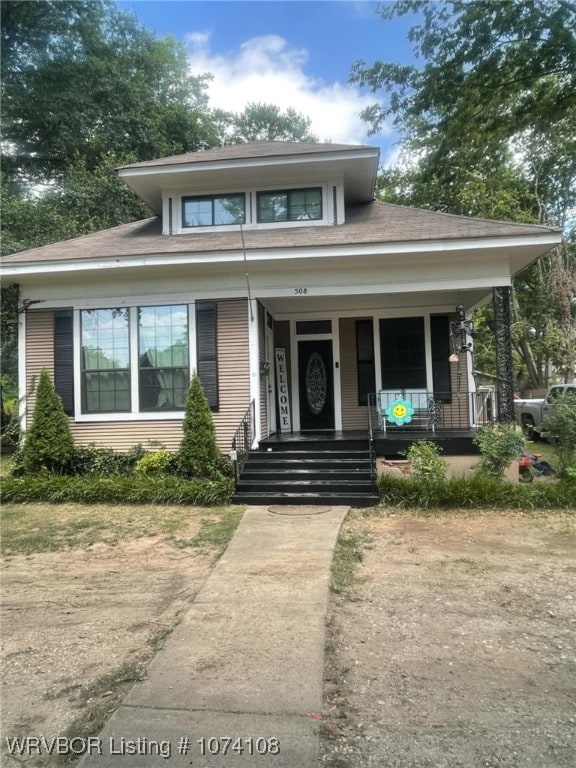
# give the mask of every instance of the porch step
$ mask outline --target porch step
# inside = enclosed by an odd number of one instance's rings
[[[265,505],[270,504],[290,504],[349,505],[359,507],[373,506],[379,502],[373,486],[369,451],[364,440],[364,447],[327,443],[320,448],[316,442],[295,441],[275,447],[271,450],[267,446],[251,453],[239,479],[238,486],[231,500],[236,503]]]
[[[364,508],[378,505],[379,497],[375,494],[355,493],[298,493],[276,492],[261,493],[253,492],[235,493],[231,501],[236,504],[256,505],[261,506],[286,505],[343,506],[351,506],[357,508]]]

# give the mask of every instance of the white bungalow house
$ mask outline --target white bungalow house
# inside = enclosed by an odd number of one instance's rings
[[[185,394],[192,371],[197,370],[212,409],[220,448],[227,453],[246,413],[241,433],[254,448],[311,436],[328,441],[351,434],[364,441],[372,426],[378,454],[387,451],[385,440],[419,434],[468,436],[475,425],[488,418],[512,416],[512,387],[508,319],[509,290],[513,276],[561,241],[560,231],[547,227],[470,218],[392,205],[373,200],[380,151],[370,146],[276,142],[257,142],[169,157],[119,168],[120,177],[152,208],[155,217],[3,258],[4,282],[17,282],[28,308],[21,321],[19,345],[23,427],[29,421],[34,401],[34,383],[43,367],[52,372],[78,444],[95,443],[123,450],[138,444],[176,449],[180,441]],[[492,299],[496,308],[499,385],[497,395],[477,391],[472,370],[467,320],[472,309]],[[392,408],[398,398],[407,404],[399,417]]]

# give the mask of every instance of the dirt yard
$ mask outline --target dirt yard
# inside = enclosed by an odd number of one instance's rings
[[[419,517],[402,514],[385,518],[351,519],[345,524],[343,535],[370,538],[358,571],[352,598],[334,597],[329,622],[329,646],[324,717],[323,764],[336,768],[570,768],[576,764],[576,517],[572,513],[534,517],[486,513],[467,516]]]
[[[83,733],[113,710],[137,677],[142,664],[148,661],[206,579],[213,564],[213,552],[176,547],[171,539],[161,535],[134,539],[112,546],[100,542],[87,548],[27,555],[12,555],[2,560],[2,735],[1,764],[17,766],[7,755],[5,737],[63,735],[72,726],[72,734]],[[50,763],[50,758],[18,758],[18,762],[33,765]],[[197,534],[201,524],[195,520],[182,533],[190,538]]]

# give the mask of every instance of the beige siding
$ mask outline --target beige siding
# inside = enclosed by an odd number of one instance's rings
[[[214,417],[219,447],[224,452],[229,451],[232,437],[249,403],[249,361],[247,305],[246,300],[218,301],[218,357],[220,410]],[[150,448],[163,446],[169,450],[177,449],[182,437],[182,422],[178,420],[135,420],[107,421],[103,418],[100,422],[75,422],[71,418],[71,428],[77,444],[83,445],[91,443],[126,451],[138,443]],[[31,311],[27,314],[26,327],[26,380],[29,392],[41,371],[44,367],[53,375],[54,366],[53,335],[53,311]],[[29,424],[34,404],[34,394],[27,401],[27,416]]]
[[[443,412],[441,424],[447,428],[458,429],[467,429],[470,425],[470,396],[468,392],[469,387],[468,376],[468,367],[469,357],[467,353],[461,353],[459,363],[451,363],[451,385],[452,403],[442,405]]]
[[[356,337],[356,328],[355,323],[358,318],[346,318],[339,321],[340,344],[341,396],[342,402],[342,424],[343,430],[349,430],[368,429],[368,407],[358,405],[357,362]]]
[[[53,311],[31,310],[26,313],[26,331],[25,335],[26,343],[26,424],[30,424],[35,403],[35,392],[41,370],[46,369],[52,377],[54,372]]]

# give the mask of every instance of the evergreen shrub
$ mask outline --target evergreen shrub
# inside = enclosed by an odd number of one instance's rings
[[[62,473],[74,454],[74,443],[69,425],[68,418],[64,412],[62,401],[56,392],[52,381],[48,372],[44,368],[40,375],[36,393],[36,399],[31,426],[26,433],[21,456],[22,464],[25,472],[30,473],[45,471],[56,473]]]
[[[183,477],[194,478],[213,478],[217,472],[217,465],[220,455],[217,445],[215,429],[211,412],[198,375],[194,374],[191,381],[185,404],[185,416],[183,424],[183,436],[177,457],[178,471]]]

